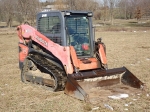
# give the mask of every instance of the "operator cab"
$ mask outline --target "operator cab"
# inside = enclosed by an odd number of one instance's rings
[[[49,11],[47,12],[40,12],[37,16],[37,30],[39,31],[47,37],[49,38],[56,43],[57,43],[63,46],[72,46],[75,48],[77,56],[80,57],[91,57],[93,54],[93,44],[94,36],[93,38],[92,20],[92,14],[91,12],[75,11]]]

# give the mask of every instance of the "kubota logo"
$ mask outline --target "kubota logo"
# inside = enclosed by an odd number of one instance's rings
[[[47,41],[46,41],[41,38],[37,36],[36,35],[36,39],[41,43],[47,47],[48,47],[48,45]]]

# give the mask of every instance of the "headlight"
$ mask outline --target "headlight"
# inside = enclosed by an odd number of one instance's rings
[[[70,12],[65,12],[65,15],[68,16],[70,15]]]
[[[89,17],[93,16],[93,13],[92,12],[88,12],[88,16],[91,16]]]

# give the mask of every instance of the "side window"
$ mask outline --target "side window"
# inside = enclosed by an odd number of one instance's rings
[[[40,31],[42,33],[49,33],[50,34],[61,33],[61,23],[60,25],[61,22],[58,16],[52,16],[50,17],[41,17],[38,21],[38,31]]]

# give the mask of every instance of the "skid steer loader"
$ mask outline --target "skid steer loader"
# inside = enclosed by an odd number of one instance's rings
[[[37,29],[34,28],[27,24],[24,24],[17,27],[17,31],[19,39],[19,64],[21,71],[21,80],[26,83],[30,82],[43,85],[49,88],[53,91],[60,91],[64,90],[65,94],[69,95],[78,99],[88,101],[92,101],[91,99],[97,98],[106,93],[101,92],[102,88],[106,86],[110,91],[114,91],[113,89],[119,88],[119,91],[123,90],[124,88],[126,92],[128,87],[143,89],[144,84],[134,75],[125,67],[110,69],[107,68],[106,49],[105,44],[101,41],[101,37],[95,41],[94,36],[94,29],[92,25],[92,12],[74,11],[51,11],[47,12],[41,12],[37,14]]]

